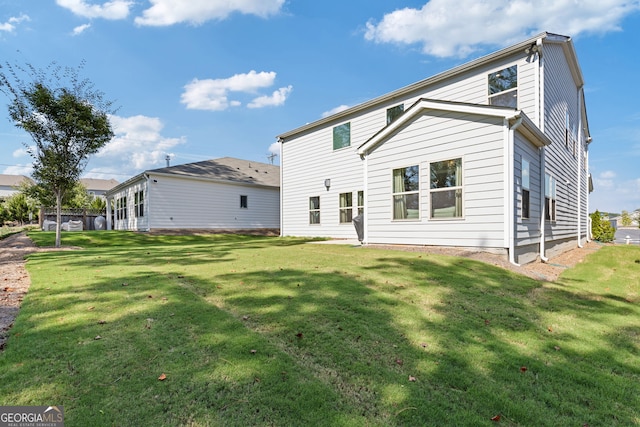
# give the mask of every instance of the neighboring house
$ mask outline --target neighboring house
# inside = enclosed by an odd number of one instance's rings
[[[25,176],[21,175],[10,175],[0,174],[0,198],[4,199],[9,197],[19,192],[18,187],[24,182],[31,184],[34,182],[29,178]]]
[[[279,198],[279,166],[226,157],[218,159],[173,166],[146,171],[120,184],[107,192],[107,229],[145,231],[164,229],[276,230],[280,227]]]
[[[89,194],[95,197],[100,197],[104,199],[107,191],[113,188],[119,184],[117,180],[111,179],[107,180],[103,179],[85,178],[81,178],[80,181],[82,185],[86,188]]]
[[[281,146],[281,235],[326,237],[352,239],[357,236],[351,218],[363,213],[364,243],[452,246],[485,249],[508,255],[512,263],[524,263],[548,257],[587,240],[588,220],[588,195],[592,187],[588,167],[588,146],[591,141],[584,100],[584,82],[571,38],[559,35],[543,33],[530,39],[278,136]]]

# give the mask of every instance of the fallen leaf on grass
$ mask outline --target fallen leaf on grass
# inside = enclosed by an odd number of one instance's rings
[[[303,334],[300,332],[296,334],[296,337],[300,339],[304,338],[303,337]]]
[[[245,321],[249,319],[249,316],[246,315],[242,317],[242,320],[246,320]]]
[[[252,354],[256,354],[257,352],[257,350],[253,349],[251,349],[250,352]]]
[[[163,381],[167,378],[166,374],[162,373],[158,378],[159,381]]]
[[[484,321],[485,325],[489,325],[490,324],[490,320],[486,319]]]
[[[557,351],[561,350],[560,349],[560,347],[558,346],[554,346],[554,349]]]
[[[100,340],[102,337],[99,335],[98,335],[94,337],[94,340]]]
[[[396,364],[400,365],[401,367],[403,364],[403,363],[402,359],[399,359],[399,358],[395,360]]]
[[[553,330],[551,326],[549,326],[548,329],[549,332],[553,332]]]
[[[411,382],[416,382],[416,377],[412,376],[409,376],[408,381]]]
[[[96,323],[101,324],[105,324],[108,323],[104,320],[100,320]]]
[[[90,311],[95,309],[95,307],[93,306],[90,307],[86,310],[89,310]]]
[[[491,420],[496,422],[500,421],[501,417],[502,416],[498,414],[498,415],[495,416],[491,418]]]
[[[529,369],[525,366],[521,366],[520,369],[520,371],[524,373],[525,372]]]

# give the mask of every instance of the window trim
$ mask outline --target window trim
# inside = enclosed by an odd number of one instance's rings
[[[394,222],[413,222],[422,220],[421,203],[421,191],[422,187],[421,182],[421,168],[419,163],[417,164],[412,164],[408,166],[402,166],[391,169],[391,220]],[[413,168],[413,167],[417,168],[418,176],[418,189],[415,190],[395,192],[394,183],[396,170]],[[396,218],[396,197],[417,194],[418,202],[417,217]]]
[[[429,196],[428,200],[429,206],[429,220],[438,221],[457,221],[465,219],[464,186],[465,179],[464,178],[464,174],[465,156],[457,156],[459,157],[446,158],[429,162],[429,188],[428,186]],[[431,168],[432,164],[455,160],[460,159],[460,164],[461,184],[456,186],[437,188],[431,188]],[[434,217],[433,198],[434,193],[444,192],[447,191],[459,191],[460,207],[460,216],[442,217]],[[454,211],[458,209],[454,206]]]
[[[553,222],[557,222],[557,179],[553,175],[549,173],[545,173],[545,221]]]
[[[332,133],[333,151],[335,151],[350,147],[351,145],[351,122],[350,121],[334,126],[332,129]],[[339,130],[337,129],[345,127],[348,129],[348,143],[345,145],[336,146],[336,138],[338,134]]]
[[[404,103],[402,103],[386,109],[386,125],[388,125],[392,123],[404,114]],[[397,111],[400,111],[400,113],[392,117],[391,118],[390,113],[395,115]]]
[[[517,109],[518,108],[519,96],[518,69],[518,64],[512,64],[512,65],[504,67],[487,74],[487,101],[488,105],[509,107]],[[494,93],[491,93],[491,87],[490,82],[491,76],[496,75],[505,70],[512,69],[510,68],[515,68],[515,87],[504,89]],[[510,105],[496,104],[492,103],[492,100],[499,97],[511,92],[515,92],[515,106]]]
[[[529,160],[528,160],[523,157],[521,160],[521,185],[522,193],[521,216],[521,220],[530,219],[530,181],[531,177],[530,175],[531,169]],[[527,170],[527,174],[526,185],[525,183],[525,170]],[[526,163],[527,167],[525,168],[525,163]]]
[[[348,224],[352,223],[353,217],[353,192],[339,193],[339,224]],[[349,203],[348,205],[342,206],[343,196],[345,196],[345,202]],[[344,214],[344,218],[350,218],[347,220],[343,220],[343,212]]]
[[[308,198],[309,218],[308,216],[309,225],[320,225],[321,223],[320,196],[311,196]],[[317,199],[317,208],[312,209],[312,199]],[[312,214],[314,214],[317,213],[317,222],[313,222],[312,219],[313,218]]]

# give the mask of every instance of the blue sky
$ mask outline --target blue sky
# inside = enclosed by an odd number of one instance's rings
[[[87,62],[81,73],[120,108],[111,119],[117,136],[89,162],[84,176],[122,181],[144,170],[165,166],[165,155],[171,155],[171,165],[228,156],[266,162],[274,149],[275,136],[318,119],[331,112],[369,100],[544,31],[572,36],[586,82],[586,100],[591,133],[590,164],[596,189],[591,195],[590,210],[615,211],[640,209],[640,86],[636,82],[640,72],[637,43],[640,39],[640,0],[530,0],[508,1],[448,0],[320,1],[298,0],[48,0],[30,1],[0,0],[0,58],[5,62],[43,67],[54,61],[64,66],[76,67],[83,61]],[[8,119],[5,98],[0,98],[0,174],[30,174],[30,161],[23,144],[31,144],[29,136],[19,131]]]

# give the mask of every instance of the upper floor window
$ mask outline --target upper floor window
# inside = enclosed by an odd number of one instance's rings
[[[386,124],[388,125],[394,121],[403,114],[404,110],[404,104],[401,104],[387,109],[386,114]]]
[[[462,158],[448,160],[430,163],[430,190],[431,218],[459,218],[463,216],[462,199],[463,186],[462,185]]]
[[[489,105],[501,106],[517,108],[517,65],[512,66],[488,75],[488,87]]]
[[[393,190],[393,220],[410,219],[419,219],[419,166],[415,165],[410,167],[395,169],[393,171],[393,182],[392,186]]]
[[[345,123],[333,128],[333,149],[335,150],[350,146],[350,122]]]

